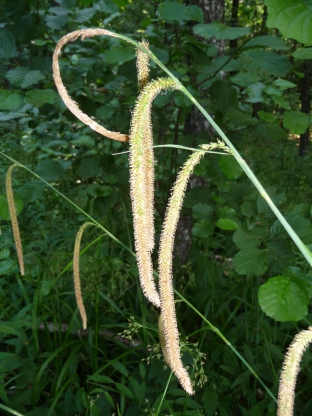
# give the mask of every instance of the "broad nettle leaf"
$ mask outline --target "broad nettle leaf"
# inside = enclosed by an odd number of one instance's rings
[[[238,85],[242,87],[247,87],[253,84],[255,84],[259,81],[259,77],[256,73],[252,72],[241,72],[235,75],[236,76],[231,77],[231,82]]]
[[[6,76],[11,83],[17,86],[21,86],[22,88],[26,88],[30,86],[35,84],[41,80],[45,78],[42,72],[38,70],[30,70],[30,68],[26,67],[17,67],[7,72]]]
[[[15,39],[12,33],[9,31],[5,29],[0,29],[0,55],[2,58],[9,59],[15,56],[17,52],[16,47]]]
[[[241,167],[233,156],[229,155],[219,156],[219,165],[221,169],[229,179],[231,179],[235,180],[241,177],[243,173],[243,171]]]
[[[0,195],[0,217],[5,220],[10,220],[10,216],[9,209],[7,201],[7,196],[5,195]],[[16,213],[18,215],[20,214],[23,208],[23,201],[19,198],[14,196],[14,201]]]
[[[52,159],[46,159],[38,163],[36,170],[36,173],[42,178],[48,181],[60,180],[64,174],[64,169],[61,164],[57,161]]]
[[[269,262],[268,254],[266,250],[262,249],[243,249],[236,254],[233,259],[233,265],[236,272],[241,275],[246,275],[247,277],[258,276],[262,275],[267,271]]]
[[[194,26],[193,30],[194,34],[202,37],[209,40],[214,37],[218,40],[230,39],[231,40],[236,39],[251,32],[249,27],[240,28],[234,27],[230,27],[218,22],[214,22],[209,24],[199,24]]]
[[[308,48],[302,48],[298,49],[294,52],[291,55],[296,59],[307,60],[312,59],[312,48],[310,47]]]
[[[233,235],[233,241],[239,249],[243,249],[258,248],[261,242],[255,230],[250,231],[250,230],[237,229]]]
[[[105,57],[105,62],[113,64],[117,63],[121,64],[128,61],[133,59],[135,56],[135,52],[133,48],[126,46],[113,46],[106,52]]]
[[[264,2],[268,9],[268,13],[267,26],[270,28],[276,28],[281,32],[283,36],[294,39],[301,43],[311,45],[312,43],[312,32],[310,29],[312,26],[312,9],[310,0],[265,0]]]
[[[280,76],[285,76],[291,68],[291,66],[288,60],[287,56],[281,55],[275,52],[266,50],[250,49],[252,50],[245,51],[240,55],[238,59],[241,65],[241,69],[245,69],[246,71],[262,73],[263,71],[269,75]]]
[[[16,93],[12,92],[8,90],[1,89],[0,92],[0,110],[11,110],[18,106],[20,103],[20,96]]]
[[[85,178],[94,176],[98,175],[102,173],[102,169],[99,162],[98,158],[91,156],[89,157],[84,157],[81,161],[78,168],[78,173],[80,177]]]
[[[254,132],[260,139],[269,141],[282,139],[287,137],[287,133],[282,128],[277,125],[270,123],[260,123],[253,128]]]
[[[205,221],[197,221],[194,226],[192,230],[193,235],[197,237],[206,238],[212,235],[214,231],[215,225],[213,221],[203,220]]]
[[[283,123],[284,127],[296,134],[302,134],[309,128],[310,124],[310,116],[299,111],[286,111],[283,115]]]
[[[178,3],[174,1],[167,1],[159,6],[158,10],[158,14],[160,18],[169,22],[175,21],[181,23],[184,21],[188,21],[192,20],[198,22],[203,22],[203,12],[201,8],[197,6],[193,5],[188,6]]]
[[[192,208],[192,214],[194,219],[201,220],[206,220],[211,218],[213,212],[212,207],[205,203],[196,203]]]
[[[25,95],[25,102],[31,104],[36,107],[41,107],[46,104],[54,104],[58,98],[58,95],[54,90],[50,89],[32,89],[34,90],[27,91]]]
[[[300,283],[300,281],[296,279],[292,279],[284,276],[276,276],[271,278],[259,288],[259,303],[264,313],[276,320],[281,322],[290,321],[296,322],[306,317],[308,311],[309,297],[308,292],[304,285]]]
[[[266,35],[262,36],[258,36],[253,38],[244,45],[242,49],[245,49],[253,47],[268,47],[277,50],[289,50],[290,46],[285,43],[284,40],[272,35]]]

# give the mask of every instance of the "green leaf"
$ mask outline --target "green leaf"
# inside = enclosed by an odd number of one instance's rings
[[[192,212],[193,218],[197,219],[198,220],[206,220],[211,218],[213,210],[212,209],[208,204],[204,203],[197,203],[199,204],[195,204],[192,208]]]
[[[241,72],[235,75],[236,76],[231,77],[231,82],[238,85],[242,87],[247,87],[258,82],[259,81],[259,77],[256,73],[248,72]]]
[[[107,376],[98,374],[93,374],[95,375],[88,376],[88,380],[94,381],[98,383],[114,383],[114,380]]]
[[[14,68],[10,70],[6,73],[6,77],[10,82],[12,84],[18,86],[20,86],[23,81],[25,77],[30,71],[31,70],[27,67],[17,66],[19,67]]]
[[[285,217],[288,222],[301,239],[302,238],[310,236],[312,237],[312,229],[310,221],[306,219],[303,215],[299,214],[291,213]]]
[[[223,230],[237,230],[238,226],[238,224],[234,221],[228,218],[221,218],[217,221],[216,226],[219,228]]]
[[[205,415],[208,416],[214,416],[219,404],[217,391],[213,391],[205,390],[203,394],[201,399],[205,410]]]
[[[261,110],[260,109],[257,113],[260,119],[261,120],[267,123],[275,123],[276,121],[276,115],[272,114],[272,113]]]
[[[10,91],[1,89],[0,92],[0,110],[11,110],[16,107],[20,104],[20,98],[18,94],[17,93],[13,93]]]
[[[47,181],[55,181],[59,180],[63,177],[64,173],[64,169],[61,164],[57,161],[52,159],[47,159],[40,162],[39,163],[36,168],[35,172],[42,178]]]
[[[17,53],[15,39],[12,33],[9,31],[5,29],[0,29],[0,55],[1,57],[6,59],[10,59],[16,56],[16,51]]]
[[[245,201],[241,206],[241,210],[242,214],[248,218],[255,217],[257,213],[256,210],[255,204],[253,202],[249,201]]]
[[[8,206],[7,199],[6,195],[0,195],[0,217],[5,220],[10,220],[10,215]],[[16,197],[14,197],[14,202],[17,215],[18,215],[22,212],[23,206],[24,205],[22,200],[20,198]]]
[[[41,71],[37,70],[34,70],[27,73],[21,85],[22,88],[26,88],[37,83],[41,80],[45,78]]]
[[[243,127],[250,126],[257,124],[258,124],[259,120],[255,117],[251,117],[251,115],[235,108],[231,108],[229,111],[228,115],[229,123],[231,123],[239,127]]]
[[[265,35],[263,36],[259,36],[255,37],[249,41],[244,45],[242,49],[244,49],[254,47],[268,47],[277,50],[289,50],[290,46],[285,43],[284,40],[272,35]]]
[[[7,248],[3,248],[5,249],[0,250],[0,260],[9,258],[10,256],[10,250]]]
[[[213,234],[215,225],[214,224],[212,221],[200,221],[196,222],[192,230],[193,235],[197,237],[207,238]]]
[[[199,24],[194,26],[193,30],[194,34],[202,37],[208,40],[215,36],[217,40],[231,39],[230,40],[236,39],[249,33],[250,29],[249,27],[239,28],[234,27],[230,27],[218,22],[214,22],[209,24]]]
[[[243,249],[256,248],[260,245],[261,241],[258,237],[256,232],[247,230],[237,229],[233,235],[233,240],[236,245],[239,249]]]
[[[270,28],[276,28],[281,32],[284,37],[292,38],[303,44],[312,44],[312,33],[310,29],[312,26],[312,15],[310,3],[306,0],[265,0],[264,2],[268,9],[268,13],[267,26]]]
[[[123,375],[127,377],[128,377],[128,370],[126,368],[121,362],[117,361],[110,364],[114,367],[115,371],[116,370],[122,374]]]
[[[272,51],[252,49],[251,50],[245,51],[238,57],[241,67],[241,69],[251,72],[256,72],[260,74],[264,72],[269,75],[280,76],[285,76],[291,68],[290,64],[287,57]]]
[[[67,15],[56,15],[58,16],[51,15],[47,15],[45,19],[46,23],[48,27],[56,30],[59,31],[67,24],[69,20],[69,16]]]
[[[290,321],[296,322],[306,317],[308,311],[309,297],[306,288],[298,282],[283,276],[277,276],[271,278],[259,288],[259,303],[264,313],[276,320],[281,322]]]
[[[95,144],[94,139],[87,135],[83,135],[76,139],[72,140],[71,142],[75,144],[83,145],[93,147]]]
[[[6,275],[7,273],[11,268],[14,264],[15,263],[11,260],[2,260],[4,261],[0,261],[0,275]]]
[[[167,1],[159,6],[158,11],[159,18],[169,22],[177,21],[175,22],[181,23],[184,21],[189,21],[191,20],[199,22],[203,22],[203,12],[201,8],[197,6],[193,5],[188,6],[172,1]]]
[[[90,156],[91,157],[84,157],[81,161],[78,168],[78,173],[80,177],[85,178],[94,176],[98,175],[102,173],[102,170],[98,158]]]
[[[277,95],[271,95],[271,98],[281,107],[287,110],[290,110],[291,107],[289,102],[285,97]]]
[[[226,114],[232,106],[236,107],[235,106],[237,102],[237,92],[234,87],[233,87],[227,82],[223,80],[216,80],[211,86],[209,91],[213,106],[215,111],[219,111],[224,114]]]
[[[233,261],[233,265],[236,272],[241,275],[245,275],[248,277],[257,276],[261,276],[267,271],[269,262],[267,251],[262,249],[245,249],[240,251],[234,256]]]
[[[291,54],[295,59],[307,60],[312,59],[312,48],[302,48],[297,50]]]
[[[115,385],[119,391],[127,397],[131,399],[133,399],[135,398],[133,393],[132,392],[128,387],[121,383],[115,383]]]
[[[46,104],[54,104],[57,99],[58,99],[58,95],[54,90],[48,89],[35,89],[33,90],[27,91],[25,95],[25,102],[31,104],[36,107],[41,107]]]
[[[10,326],[3,324],[4,325],[0,325],[0,333],[4,334],[17,335],[18,335],[18,333],[15,329]]]
[[[260,139],[265,140],[271,141],[272,140],[278,140],[287,137],[287,133],[282,128],[277,125],[269,123],[261,123],[256,126],[253,129],[255,133]]]
[[[283,115],[283,123],[284,127],[296,134],[302,134],[309,128],[310,124],[310,116],[301,112],[302,111],[286,111]]]
[[[231,179],[235,180],[241,177],[243,173],[242,169],[234,157],[228,156],[220,156],[219,159],[219,165],[221,169],[229,179]]]
[[[202,8],[195,5],[189,5],[188,4],[187,9],[188,20],[197,21],[195,22],[203,23],[204,19],[203,12]]]
[[[285,90],[285,89],[297,87],[297,85],[287,80],[283,79],[277,79],[275,80],[274,80],[273,84],[279,87],[281,90]]]
[[[117,46],[113,46],[106,52],[105,57],[105,62],[113,64],[117,63],[121,64],[128,61],[133,60],[135,56],[135,52],[133,48],[129,47]]]
[[[153,54],[164,64],[167,64],[169,59],[169,54],[167,50],[158,48],[156,47],[152,47],[151,45],[150,49]]]

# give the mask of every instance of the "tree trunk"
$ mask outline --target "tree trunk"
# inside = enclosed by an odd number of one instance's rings
[[[232,0],[231,19],[231,27],[237,27],[238,19],[239,0]],[[234,40],[230,40],[230,48],[237,48],[237,39],[232,39]]]
[[[181,217],[177,227],[177,239],[176,254],[180,264],[182,265],[188,263],[188,255],[192,241],[192,233],[191,210],[188,217]],[[207,135],[207,142],[213,131],[210,124],[196,107],[194,105],[186,119],[184,128],[185,134],[191,134],[193,138],[191,145],[196,148],[199,136],[203,134]],[[204,16],[204,23],[208,24],[216,21],[223,22],[224,12],[224,0],[192,0],[189,2],[202,8]],[[225,49],[225,40],[220,40],[212,39],[211,43],[213,43],[219,50],[219,56],[223,56]],[[189,185],[189,189],[199,184],[191,178]],[[207,180],[203,178],[203,186],[207,186]]]
[[[304,62],[303,68],[303,72],[305,75],[301,83],[301,111],[306,114],[310,114],[311,107],[310,103],[311,97],[310,90],[311,86],[312,64],[312,60]],[[308,153],[309,147],[310,132],[309,127],[304,133],[300,135],[299,155],[304,156]]]

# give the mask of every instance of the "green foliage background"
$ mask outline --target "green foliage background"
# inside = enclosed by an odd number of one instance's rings
[[[280,9],[281,1],[240,2],[238,28],[231,25],[231,2],[226,2],[224,21],[205,24],[199,6],[174,1],[80,0],[37,1],[33,0],[0,1],[0,115],[1,151],[31,169],[115,236],[115,241],[94,227],[86,231],[83,242],[86,249],[81,258],[84,297],[90,327],[88,335],[82,334],[73,291],[71,263],[75,234],[86,219],[84,214],[21,167],[14,170],[13,181],[25,255],[26,275],[20,279],[4,190],[6,171],[11,162],[2,156],[1,172],[3,191],[0,197],[1,236],[0,241],[0,397],[7,414],[38,415],[199,415],[276,415],[276,403],[243,363],[192,308],[182,300],[176,304],[184,352],[183,359],[196,383],[196,396],[188,398],[165,365],[159,351],[157,327],[158,312],[145,301],[138,284],[138,274],[133,251],[133,233],[130,202],[128,157],[126,144],[104,139],[79,122],[65,107],[55,89],[51,68],[53,49],[62,35],[79,28],[100,27],[128,35],[137,40],[148,39],[152,51],[197,98],[233,142],[303,242],[311,249],[311,156],[298,157],[298,136],[310,128],[311,116],[300,111],[300,92],[304,65],[312,58],[310,37],[300,37],[302,21],[298,18],[290,31],[287,10],[294,16],[312,16],[308,1],[295,0]],[[182,216],[192,223],[192,244],[186,265],[175,264],[175,285],[178,292],[220,331],[246,360],[272,393],[277,396],[279,374],[285,350],[295,334],[312,322],[310,303],[312,280],[310,269],[264,200],[245,177],[235,159],[228,156],[208,155],[196,169],[193,184],[187,191]],[[62,76],[70,94],[83,110],[111,130],[128,133],[131,114],[138,93],[134,49],[115,38],[95,38],[67,45],[61,59]],[[179,91],[158,96],[152,108],[155,145],[175,144],[194,147],[218,138],[196,133],[185,128],[192,114],[191,104]],[[185,150],[163,147],[156,149],[156,230],[159,237],[167,200],[178,169],[189,155]],[[297,415],[311,414],[311,353],[304,354],[296,403]],[[221,57],[211,38],[225,41],[225,54]],[[151,78],[164,75],[155,64],[151,63]],[[125,338],[113,337],[119,333],[132,337],[133,343],[125,343]],[[229,40],[238,41],[237,49],[231,48]],[[264,25],[267,5],[269,29]]]

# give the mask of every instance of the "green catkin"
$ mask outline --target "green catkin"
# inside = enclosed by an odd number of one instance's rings
[[[192,154],[183,166],[178,175],[175,183],[172,189],[171,195],[167,207],[164,221],[160,238],[159,257],[159,285],[162,321],[166,346],[167,359],[173,372],[177,377],[185,391],[190,394],[194,394],[191,381],[188,372],[184,367],[181,359],[179,337],[175,308],[172,278],[172,262],[175,234],[182,206],[186,188],[191,174],[194,168],[199,162],[206,151],[202,150]]]
[[[147,189],[146,174],[145,148],[146,124],[151,124],[151,108],[153,100],[161,91],[178,88],[173,80],[164,78],[160,78],[147,84],[139,96],[135,107],[132,116],[130,136],[130,152],[129,156],[130,176],[130,194],[132,202],[132,206],[134,230],[135,248],[139,273],[140,283],[144,294],[156,307],[160,307],[160,301],[153,276],[153,265],[151,257],[151,242],[149,225],[151,221],[150,216],[150,207],[147,207],[147,202],[146,195],[154,191]]]
[[[308,330],[304,330],[295,336],[286,353],[280,378],[280,382],[278,398],[278,407],[277,416],[293,416],[294,412],[294,406],[295,390],[297,378],[300,368],[300,363],[304,352],[312,341],[312,327],[309,327]]]
[[[21,275],[24,275],[24,265],[22,245],[18,221],[15,207],[13,190],[12,185],[12,170],[18,165],[14,164],[9,167],[6,176],[6,192],[8,204],[9,211],[12,225],[13,236],[16,248],[19,263],[20,271]]]
[[[87,317],[85,309],[83,302],[81,287],[80,274],[80,266],[79,262],[81,243],[82,238],[84,230],[89,226],[95,225],[94,223],[88,222],[83,224],[76,235],[74,248],[73,259],[73,275],[75,294],[77,306],[82,320],[84,330],[87,329]]]

